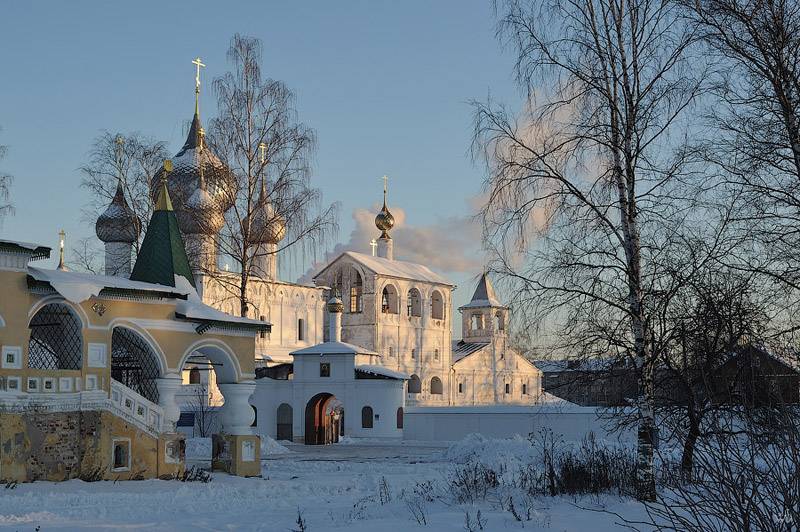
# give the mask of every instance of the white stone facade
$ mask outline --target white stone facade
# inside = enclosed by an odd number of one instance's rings
[[[342,317],[342,337],[344,341],[375,351],[380,355],[379,365],[407,374],[422,384],[418,393],[413,386],[407,396],[407,404],[448,404],[450,395],[451,339],[451,297],[453,285],[435,274],[424,266],[351,252],[346,252],[329,264],[314,279],[319,286],[325,286],[341,296],[344,304],[344,313]],[[370,363],[360,359],[358,363]]]
[[[248,282],[248,298],[250,305],[249,317],[272,323],[272,332],[262,333],[256,338],[256,359],[257,367],[293,361],[290,352],[323,342],[324,309],[323,288],[255,277],[251,276]],[[238,275],[232,272],[228,274],[218,274],[217,278],[196,274],[195,280],[202,295],[203,302],[220,310],[235,315],[240,315],[240,301],[235,288],[238,284]]]

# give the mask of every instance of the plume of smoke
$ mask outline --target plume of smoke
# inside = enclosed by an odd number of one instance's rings
[[[393,206],[391,210],[395,220],[395,225],[391,232],[394,243],[394,251],[395,259],[423,264],[443,274],[452,273],[472,273],[479,272],[484,268],[485,257],[481,245],[481,227],[479,222],[469,215],[442,218],[432,225],[412,225],[407,223],[405,210]],[[332,250],[328,251],[322,260],[312,265],[297,282],[310,282],[316,272],[345,251],[354,251],[367,254],[371,254],[370,241],[378,237],[379,233],[374,224],[375,213],[380,209],[379,205],[370,210],[359,208],[351,212],[355,225],[346,242],[337,244]]]

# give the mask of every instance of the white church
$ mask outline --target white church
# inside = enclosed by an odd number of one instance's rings
[[[263,184],[253,224],[261,224],[252,245],[261,250],[247,289],[256,319],[272,326],[256,336],[256,386],[250,402],[255,412],[254,432],[277,439],[321,443],[337,441],[339,437],[402,438],[404,409],[508,404],[533,405],[541,398],[541,372],[508,344],[506,328],[510,309],[498,300],[487,274],[481,276],[471,301],[460,308],[461,340],[453,340],[453,283],[425,266],[395,259],[391,231],[395,221],[387,206],[385,186],[383,207],[374,219],[379,235],[370,253],[347,251],[332,260],[313,277],[313,286],[278,279],[279,245],[285,235],[285,223],[269,203]],[[219,271],[214,233],[221,229],[227,208],[221,193],[230,174],[218,158],[206,147],[197,104],[186,143],[172,160],[172,171],[160,170],[153,183],[164,177],[188,255],[198,294],[206,304],[233,315],[238,315],[238,298],[232,297],[229,285],[236,282],[238,273]],[[222,394],[217,390],[214,364],[200,355],[191,358],[183,371],[183,387],[177,397],[183,412],[182,425],[195,426],[196,409],[213,409],[222,405]],[[115,199],[98,222],[98,237],[106,243],[106,273],[128,276],[133,233],[122,243],[102,232],[104,220],[129,210],[123,196]]]

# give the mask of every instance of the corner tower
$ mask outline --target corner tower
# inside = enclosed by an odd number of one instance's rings
[[[505,336],[508,319],[509,309],[498,300],[488,274],[484,272],[480,278],[470,302],[458,309],[462,314],[462,338],[464,342],[489,343],[498,337]]]

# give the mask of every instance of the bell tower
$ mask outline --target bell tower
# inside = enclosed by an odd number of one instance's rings
[[[488,274],[484,272],[480,278],[470,302],[458,309],[462,314],[462,338],[464,342],[489,343],[498,338],[505,337],[509,313],[509,308],[501,304],[497,298]]]

